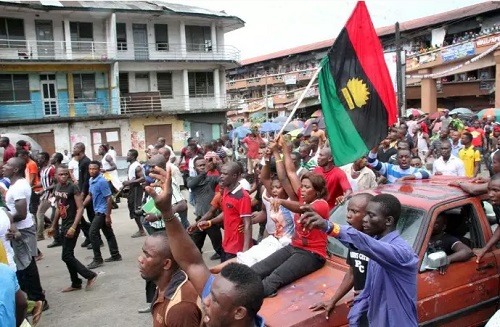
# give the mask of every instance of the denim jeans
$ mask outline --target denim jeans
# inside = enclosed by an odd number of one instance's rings
[[[251,267],[262,279],[264,290],[264,296],[269,296],[276,292],[278,289],[291,283],[298,279],[311,273],[321,268],[325,262],[326,259],[317,254],[291,245],[288,245],[281,249]]]
[[[96,213],[90,227],[89,233],[92,246],[94,254],[94,261],[102,261],[102,257],[100,249],[100,231],[102,231],[107,241],[111,256],[115,257],[120,255],[116,239],[112,227],[107,225],[105,221],[106,215],[101,213]]]
[[[71,282],[71,286],[75,288],[80,288],[82,285],[82,280],[78,276],[78,274],[87,280],[92,278],[96,276],[96,274],[84,266],[79,260],[75,258],[74,253],[74,249],[76,245],[80,231],[78,227],[72,239],[65,237],[67,230],[63,227],[61,231],[63,235],[62,240],[62,261],[64,261],[70,274]]]

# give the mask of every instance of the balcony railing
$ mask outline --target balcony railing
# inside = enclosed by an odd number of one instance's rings
[[[169,112],[175,113],[204,110],[223,110],[227,107],[226,97],[216,97],[212,95],[200,95],[195,97],[185,96],[177,96],[170,98],[161,97],[153,92],[132,94],[110,101],[107,99],[90,99],[83,101],[78,101],[70,102],[60,99],[35,101],[13,102],[0,102],[0,120],[31,120],[57,118],[81,117],[128,114],[141,114]]]
[[[308,69],[300,70],[283,73],[264,75],[239,79],[235,79],[227,81],[226,84],[227,90],[235,90],[245,88],[260,86],[279,84],[294,85],[301,81],[309,81],[314,74],[317,68],[310,68]]]
[[[158,43],[123,43],[87,41],[72,41],[67,45],[65,41],[44,41],[30,40],[22,41],[16,40],[14,44],[11,40],[0,39],[0,59],[15,60],[31,60],[40,61],[63,60],[77,60],[102,61],[113,60],[136,61],[176,61],[181,60],[204,61],[223,61],[240,62],[240,51],[235,47],[228,45],[223,45],[214,47],[210,45],[200,44]]]
[[[195,96],[176,96],[171,98],[165,97],[161,97],[156,94],[152,95],[150,91],[147,93],[139,93],[126,95],[120,98],[121,114],[151,113],[166,112],[174,112],[178,113],[184,111],[190,111],[222,109],[227,108],[227,102],[225,97],[218,97],[208,94],[202,94]]]

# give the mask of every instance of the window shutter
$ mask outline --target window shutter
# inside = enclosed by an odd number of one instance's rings
[[[12,80],[12,75],[8,74],[0,74],[0,101],[4,102],[13,101],[14,101],[13,89]]]
[[[14,75],[13,75],[14,97],[16,102],[25,101],[30,101],[29,81],[29,77],[28,74],[16,74]]]
[[[173,89],[172,80],[172,73],[168,72],[165,72],[161,73],[157,73],[157,77],[158,89],[162,98],[172,98],[173,96],[172,87]]]

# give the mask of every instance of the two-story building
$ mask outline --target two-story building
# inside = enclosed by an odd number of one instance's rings
[[[162,136],[179,152],[188,136],[197,136],[202,142],[218,138],[225,127],[226,104],[225,83],[225,70],[239,66],[240,55],[238,49],[224,43],[224,34],[244,26],[244,21],[225,13],[194,7],[157,1],[32,1],[28,2],[0,1],[0,133],[27,133],[40,143],[49,152],[71,149],[74,143],[83,142],[89,147],[88,156],[95,156],[99,145],[105,143],[113,145],[119,155],[125,155],[129,148],[136,148],[140,153],[150,144],[154,144],[157,137]]]
[[[401,47],[405,54],[401,71],[406,72],[405,91],[406,107],[420,107],[427,112],[433,112],[440,108],[449,108],[466,107],[475,110],[491,107],[500,107],[500,83],[494,83],[500,75],[500,51],[491,51],[492,47],[500,42],[500,2],[488,1],[483,3],[400,23]],[[316,70],[319,63],[335,40],[331,39],[268,54],[242,61],[242,66],[227,71],[226,84],[231,110],[227,113],[230,119],[247,119],[255,113],[265,113],[266,108],[269,115],[286,115],[294,105]],[[314,84],[299,107],[298,116],[309,117],[311,113],[320,108],[320,100],[318,96],[317,84]],[[395,51],[395,25],[375,29],[386,52]],[[487,54],[470,63],[467,61],[485,52]],[[394,55],[389,55],[388,60],[394,59]]]

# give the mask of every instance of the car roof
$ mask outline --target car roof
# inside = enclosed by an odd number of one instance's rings
[[[424,180],[420,180],[397,182],[393,184],[387,184],[381,185],[373,189],[363,191],[358,193],[367,192],[376,195],[385,193],[394,195],[399,199],[402,205],[420,208],[427,210],[440,203],[456,200],[470,196],[469,194],[457,187],[448,185],[453,181],[469,181],[470,178],[450,176],[433,176],[432,178]]]

